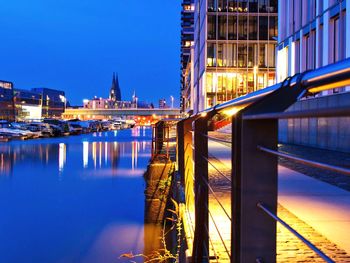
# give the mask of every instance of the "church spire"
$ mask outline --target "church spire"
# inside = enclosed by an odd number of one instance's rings
[[[110,90],[110,94],[109,98],[114,101],[121,101],[121,93],[119,84],[118,73],[117,75],[114,71],[113,74],[113,76],[111,89]]]

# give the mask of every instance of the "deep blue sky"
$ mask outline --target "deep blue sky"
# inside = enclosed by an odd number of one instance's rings
[[[179,87],[180,18],[181,0],[176,0],[12,0],[1,1],[0,24],[0,79],[13,81],[16,88],[29,89],[35,87],[47,87],[64,90],[72,104],[82,104],[82,99],[97,96],[107,97],[111,83],[113,70],[118,72],[123,99],[131,99],[134,88],[140,100],[153,101],[157,103],[159,98],[164,97],[169,100],[170,95],[174,96],[178,102]]]

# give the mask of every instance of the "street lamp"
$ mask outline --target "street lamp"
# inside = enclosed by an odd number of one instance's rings
[[[170,96],[171,100],[171,108],[175,107],[174,106],[174,97],[172,96]]]

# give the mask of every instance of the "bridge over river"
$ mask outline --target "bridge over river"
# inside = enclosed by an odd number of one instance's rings
[[[148,116],[152,116],[164,118],[173,118],[181,115],[179,108],[131,108],[117,109],[99,109],[77,108],[67,108],[63,114],[63,118],[67,119],[78,118],[83,120],[92,119],[110,119],[116,117],[140,116],[146,117]]]

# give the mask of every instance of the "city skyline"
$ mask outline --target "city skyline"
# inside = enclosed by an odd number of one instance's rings
[[[175,96],[177,105],[179,91],[180,79],[178,74],[180,47],[180,30],[179,26],[181,3],[172,1],[160,2],[152,6],[142,1],[138,1],[126,4],[109,1],[102,6],[94,1],[82,3],[72,3],[64,0],[58,3],[36,0],[29,3],[21,0],[16,0],[2,5],[3,14],[0,18],[0,30],[7,40],[0,43],[0,47],[3,51],[3,60],[8,62],[0,64],[1,79],[12,81],[15,87],[21,89],[29,89],[37,87],[46,87],[55,89],[64,90],[72,105],[81,105],[83,99],[97,96],[108,97],[110,84],[110,77],[112,72],[118,72],[122,95],[131,98],[134,91],[146,101],[155,102],[162,97]],[[161,7],[172,12],[158,12],[157,18],[152,14]],[[157,97],[153,97],[155,93],[149,90],[156,91]]]

